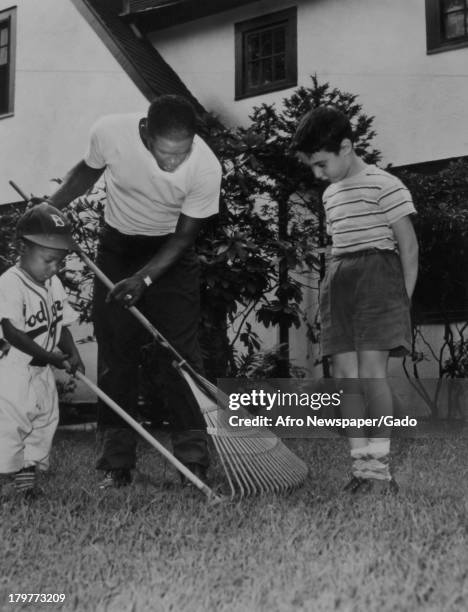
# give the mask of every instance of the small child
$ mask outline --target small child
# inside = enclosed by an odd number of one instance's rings
[[[366,164],[354,151],[352,127],[347,116],[334,107],[324,106],[308,112],[300,121],[295,134],[292,147],[299,159],[311,168],[316,178],[331,182],[323,196],[328,233],[332,236],[331,257],[323,283],[320,300],[322,354],[331,357],[333,378],[358,380],[340,380],[340,387],[345,390],[342,406],[343,417],[362,418],[367,416],[375,419],[393,415],[393,400],[387,377],[389,356],[403,355],[411,351],[410,301],[416,283],[418,267],[418,242],[409,216],[416,212],[409,192],[400,180],[376,166]],[[390,472],[389,460],[391,427],[374,428],[364,431],[356,428],[347,430],[352,458],[352,478],[344,489],[354,493],[373,490],[396,492],[398,487]]]
[[[66,255],[74,246],[69,224],[59,210],[44,202],[28,210],[20,219],[17,226],[17,239],[21,241],[19,262],[0,275],[0,320],[4,338],[10,344],[10,350],[0,360],[0,474],[13,474],[16,490],[34,497],[36,470],[47,470],[52,440],[58,424],[58,399],[55,381],[51,366],[73,372],[77,370],[84,372],[84,367],[68,327],[78,317],[68,304],[63,286],[56,275]]]

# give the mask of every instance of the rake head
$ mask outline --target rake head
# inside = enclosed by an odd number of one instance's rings
[[[269,493],[285,493],[301,485],[307,476],[308,470],[306,464],[291,451],[283,442],[266,427],[236,427],[235,431],[229,424],[229,413],[221,409],[219,402],[220,393],[218,388],[204,378],[196,376],[201,384],[200,386],[184,368],[180,366],[179,371],[189,385],[198,403],[227,478],[231,491],[231,497],[239,496],[241,497]],[[236,414],[248,417],[252,415],[239,409]],[[201,389],[201,385],[208,393]],[[214,398],[218,397],[218,403]]]

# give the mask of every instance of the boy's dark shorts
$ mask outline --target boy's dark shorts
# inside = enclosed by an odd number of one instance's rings
[[[411,351],[411,335],[410,301],[406,291],[400,259],[396,251],[372,249],[330,258],[322,287],[320,301],[322,354],[326,356],[349,352],[372,350],[390,351],[390,356],[403,356]]]

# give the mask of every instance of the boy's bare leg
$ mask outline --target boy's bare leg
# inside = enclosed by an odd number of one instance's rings
[[[345,389],[342,415],[346,418],[358,419],[359,418],[366,418],[366,406],[358,380],[359,376],[359,367],[358,354],[355,352],[348,352],[332,356],[332,370],[334,379],[356,379],[356,384],[350,382],[346,384],[347,389]],[[359,430],[355,428],[348,428],[347,433],[351,451],[367,447],[368,442],[365,430]]]

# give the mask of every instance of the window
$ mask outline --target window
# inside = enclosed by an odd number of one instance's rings
[[[16,17],[16,9],[12,8],[4,11],[0,11],[0,116],[9,115],[13,114],[14,100],[15,53]]]
[[[468,46],[468,0],[426,0],[427,53],[434,53],[462,47]]]
[[[235,63],[236,77],[235,98],[240,99],[291,87],[297,86],[297,11],[295,7],[289,9],[244,22],[235,25]]]

